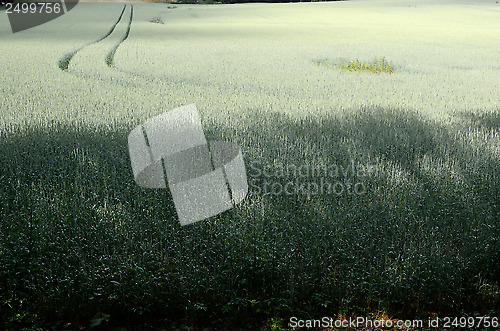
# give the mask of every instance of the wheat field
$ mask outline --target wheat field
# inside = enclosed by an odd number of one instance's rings
[[[500,315],[500,243],[499,239],[500,103],[500,5],[492,1],[355,0],[335,2],[269,4],[194,5],[139,3],[79,3],[71,12],[36,28],[12,34],[6,14],[0,13],[0,267],[0,320],[6,329],[90,326],[100,324],[112,327],[160,320],[171,328],[189,327],[287,329],[290,317],[383,316],[393,317]],[[250,190],[244,202],[226,213],[185,227],[178,225],[174,205],[164,190],[143,189],[134,183],[127,146],[127,133],[147,119],[174,108],[196,103],[208,139],[231,141],[242,147]],[[381,58],[389,60],[394,73],[344,71],[337,67],[343,60],[369,62]]]

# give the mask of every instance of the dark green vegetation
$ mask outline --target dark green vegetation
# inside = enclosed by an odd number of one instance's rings
[[[252,327],[286,322],[291,315],[306,318],[347,314],[366,315],[380,310],[399,318],[437,313],[441,315],[500,314],[500,252],[498,155],[480,145],[481,137],[498,136],[499,113],[456,113],[446,125],[409,110],[369,108],[321,119],[296,119],[285,115],[244,109],[253,115],[239,136],[248,138],[241,145],[247,164],[271,165],[278,155],[284,164],[304,164],[318,158],[347,168],[351,162],[375,166],[367,176],[349,179],[365,183],[366,194],[258,195],[253,192],[239,207],[215,218],[181,228],[176,220],[174,207],[164,190],[141,189],[132,179],[127,148],[127,135],[134,126],[117,122],[104,126],[69,126],[58,122],[42,123],[36,127],[13,126],[0,132],[0,320],[0,328],[12,329],[56,326],[59,330],[70,321],[69,329],[92,324],[127,325],[165,319],[177,325]],[[207,139],[221,139],[236,134],[222,127],[208,126]],[[248,168],[249,180],[257,186],[263,181]],[[291,179],[278,177],[267,179],[284,185]],[[306,158],[298,146],[312,146]]]
[[[357,71],[361,72],[382,73],[394,73],[393,63],[388,61],[383,57],[366,62],[358,59],[352,60],[346,60],[341,58],[339,62],[335,65],[331,64],[328,60],[321,60],[315,62],[321,66],[326,66],[326,67],[339,69],[345,71]]]

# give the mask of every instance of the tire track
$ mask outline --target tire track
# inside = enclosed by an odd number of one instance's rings
[[[134,9],[133,5],[131,5],[131,9],[130,16],[127,29],[125,34],[123,38],[116,44],[114,48],[110,50],[106,57],[106,64],[110,67],[114,67],[113,63],[115,55],[116,52],[118,48],[128,37],[130,32],[131,26],[133,19],[133,15]]]
[[[72,59],[78,52],[86,47],[87,47],[100,42],[105,39],[112,34],[116,27],[118,25],[122,18],[125,11],[127,5],[124,5],[121,13],[118,19],[111,28],[104,36],[97,40],[93,42],[84,45],[74,50],[69,52],[66,54],[59,60],[58,65],[61,70],[66,71],[67,71],[70,63]],[[132,22],[129,22],[129,28],[127,32],[127,34],[125,38],[128,37],[128,33],[130,29],[130,23]],[[133,9],[132,7],[132,11],[133,13]]]
[[[59,62],[59,68],[63,71],[83,78],[116,84],[134,89],[140,87],[149,87],[151,91],[160,84],[164,84],[163,80],[131,72],[114,64],[116,52],[123,42],[129,38],[132,24],[134,17],[134,6],[130,4],[130,13],[127,12],[128,4],[123,6],[122,10],[118,19],[104,36],[93,42],[84,45],[75,50],[67,53]]]

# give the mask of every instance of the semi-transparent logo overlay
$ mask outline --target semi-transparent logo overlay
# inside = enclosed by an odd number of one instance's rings
[[[145,188],[169,188],[173,198],[174,203],[181,225],[185,225],[200,221],[219,214],[232,208],[246,197],[248,190],[248,186],[244,161],[239,146],[229,142],[213,141],[207,142],[196,106],[191,104],[170,111],[147,120],[143,125],[139,125],[129,134],[128,141],[129,150],[134,178],[138,185]]]

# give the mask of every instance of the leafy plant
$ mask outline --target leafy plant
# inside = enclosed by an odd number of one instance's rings
[[[90,320],[90,327],[95,327],[100,325],[104,322],[109,320],[111,316],[107,314],[100,312],[99,312],[93,316]]]
[[[358,59],[350,60],[346,60],[341,57],[339,63],[335,65],[331,64],[328,60],[323,60],[315,61],[318,65],[327,67],[331,68],[331,67],[346,71],[357,71],[361,72],[382,73],[394,73],[393,63],[388,61],[383,56],[381,58],[366,62]]]

